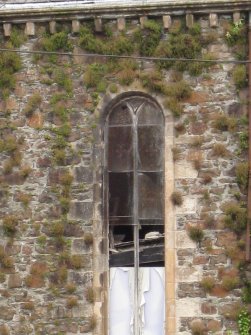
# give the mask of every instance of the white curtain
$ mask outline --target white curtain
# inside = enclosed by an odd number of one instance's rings
[[[148,268],[139,268],[139,308],[137,317],[139,318],[140,334],[143,335],[164,335],[165,311],[165,300],[164,277],[164,268],[156,267],[152,267]],[[134,291],[133,287],[134,279],[134,268],[118,268],[110,268],[110,286],[109,309],[109,335],[133,335],[133,299]]]

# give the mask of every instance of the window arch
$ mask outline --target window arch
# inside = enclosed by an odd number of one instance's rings
[[[143,246],[150,237],[161,237],[163,233],[164,213],[163,199],[164,189],[163,185],[164,171],[164,118],[161,110],[156,102],[143,96],[134,96],[125,98],[114,104],[108,114],[105,127],[106,164],[106,212],[109,228],[110,266],[127,266],[142,265],[161,261],[161,256],[158,251],[149,258]],[[118,244],[121,249],[125,248],[125,260],[115,251]],[[128,250],[131,241],[133,244],[133,251],[137,250],[137,256]]]
[[[133,293],[128,293],[133,300],[134,311],[125,312],[119,315],[128,313],[127,321],[131,312],[133,316],[133,334],[138,335],[143,326],[141,320],[142,309],[141,302],[142,288],[139,280],[147,274],[148,279],[154,276],[162,276],[160,280],[160,296],[164,299],[164,198],[164,118],[160,106],[152,99],[141,94],[132,96],[127,96],[119,100],[112,105],[108,112],[105,125],[105,190],[104,195],[105,207],[105,221],[108,227],[109,253],[109,265],[111,269],[110,278],[122,278],[126,281],[130,276],[134,278]],[[111,302],[110,317],[113,324],[113,315],[116,308],[123,309],[120,301],[117,305],[116,298],[117,294],[110,290],[110,297]],[[128,267],[127,275],[117,271],[118,267]],[[162,316],[160,315],[159,323],[162,330],[164,329]],[[145,305],[143,313],[147,313],[149,304]],[[122,328],[130,327],[126,320]],[[110,327],[110,334],[113,335],[113,331],[114,327]],[[144,301],[148,301],[145,291]],[[115,286],[120,286],[122,282],[118,282]],[[143,271],[142,267],[149,267]],[[114,267],[117,272],[115,276]],[[151,307],[155,306],[152,302]]]

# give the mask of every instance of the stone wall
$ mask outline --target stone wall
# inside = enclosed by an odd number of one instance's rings
[[[119,65],[102,58],[79,55],[85,51],[80,50],[78,33],[69,33],[66,42],[70,42],[69,51],[73,50],[73,56],[63,55],[43,55],[20,53],[22,67],[14,74],[16,82],[5,91],[2,84],[0,107],[1,160],[0,191],[1,246],[0,251],[1,272],[0,277],[0,318],[2,334],[102,334],[106,318],[107,272],[106,238],[102,224],[102,176],[103,156],[102,117],[107,103],[124,92],[145,92],[154,97],[162,106],[166,119],[171,119],[174,126],[173,149],[173,159],[166,158],[166,167],[174,165],[174,189],[182,201],[174,206],[175,243],[175,276],[176,334],[227,334],[230,330],[237,334],[236,318],[242,306],[241,291],[244,269],[244,242],[245,222],[239,228],[239,222],[245,221],[246,186],[245,181],[238,184],[236,167],[246,160],[247,96],[246,89],[236,81],[233,63],[212,64],[192,74],[176,64],[176,68],[162,69],[162,78],[157,77],[155,64],[148,60],[137,61],[129,74]],[[210,59],[234,60],[239,47],[236,43],[228,44],[225,36],[232,28],[232,15],[218,15],[212,26],[209,16],[196,17],[186,23],[192,28],[195,22],[201,26],[202,55],[210,55]],[[46,27],[42,24],[36,27],[36,35],[29,39],[21,38],[20,51],[49,50],[43,40]],[[180,75],[191,90],[175,102],[180,113],[170,104],[175,95],[162,84],[174,86],[181,81]],[[185,19],[179,16],[167,24],[169,29],[162,30],[161,39],[168,40],[170,33],[174,33]],[[110,34],[100,36],[112,44],[117,33],[117,21],[108,21],[106,30]],[[144,27],[144,21],[130,20],[124,36],[131,36],[140,26]],[[60,27],[60,31],[67,30],[70,25],[66,22]],[[15,34],[20,35],[24,27],[16,26]],[[109,72],[101,72],[104,65],[110,66]],[[12,47],[18,41],[11,36]],[[65,45],[52,52],[64,51]],[[100,70],[91,73],[91,66]],[[6,75],[3,68],[0,76]],[[179,94],[183,88],[177,88]],[[99,72],[98,81],[94,83]],[[165,201],[170,205],[171,199]]]

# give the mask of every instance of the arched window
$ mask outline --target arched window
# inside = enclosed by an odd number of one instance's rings
[[[133,318],[133,334],[137,335],[140,331],[140,297],[138,292],[142,291],[139,283],[143,273],[140,267],[163,267],[164,263],[164,135],[164,118],[160,107],[153,99],[138,95],[123,98],[112,106],[107,116],[105,127],[105,220],[109,227],[109,265],[115,278],[114,268],[127,267],[133,270],[134,285],[133,292],[134,305]],[[126,277],[121,273],[116,275],[120,281],[119,288]],[[115,329],[121,333],[121,329],[126,328],[124,324],[120,329]],[[149,272],[149,278],[155,274]]]

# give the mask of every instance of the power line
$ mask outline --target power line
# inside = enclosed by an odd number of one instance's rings
[[[87,53],[83,53],[61,52],[54,52],[35,50],[31,51],[27,50],[14,49],[0,48],[0,52],[11,52],[25,54],[30,54],[53,55],[63,55],[72,57],[77,56],[90,57],[94,57],[120,59],[127,59],[155,61],[173,61],[190,62],[194,62],[209,63],[213,64],[217,63],[222,64],[226,64],[230,63],[237,64],[247,64],[251,63],[251,60],[234,60],[212,59],[208,59],[192,58],[194,59],[186,58],[179,58],[155,57],[139,56],[119,55],[107,54]]]

